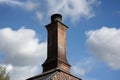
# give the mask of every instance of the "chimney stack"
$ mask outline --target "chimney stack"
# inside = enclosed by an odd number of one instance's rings
[[[62,16],[59,14],[55,14],[51,16],[51,23],[47,25],[46,24],[46,28],[48,32],[48,37],[47,44],[48,42],[47,49],[47,57],[46,61],[42,64],[43,69],[43,73],[39,75],[37,75],[27,79],[28,80],[83,80],[75,76],[70,73],[70,66],[67,60],[66,55],[66,32],[68,27],[62,23]]]
[[[70,71],[70,66],[67,60],[66,55],[66,31],[68,27],[62,23],[62,16],[59,14],[55,14],[51,16],[51,23],[47,25],[46,24],[46,28],[48,32],[48,36],[47,43],[48,44],[47,47],[47,58],[43,65],[42,64],[43,68],[43,72],[44,72],[58,68],[68,72]]]

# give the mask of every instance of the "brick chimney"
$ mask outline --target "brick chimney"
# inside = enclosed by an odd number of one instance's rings
[[[51,16],[51,23],[47,25],[46,24],[46,28],[48,32],[48,36],[47,45],[48,43],[47,50],[47,58],[45,62],[44,62],[42,66],[43,66],[43,72],[44,72],[54,69],[58,68],[68,72],[70,71],[70,66],[67,60],[66,55],[66,31],[68,27],[62,23],[62,16],[59,14],[55,14]]]

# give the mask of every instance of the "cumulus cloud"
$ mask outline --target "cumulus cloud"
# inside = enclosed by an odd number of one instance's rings
[[[36,36],[36,34],[34,30],[30,29],[26,29],[22,28],[16,31],[15,31],[10,28],[3,28],[5,29],[1,29],[0,32],[0,51],[4,53],[6,57],[5,58],[5,63],[9,63],[7,64],[11,63],[16,66],[22,66],[34,64],[39,63],[37,62],[41,60],[41,58],[45,58],[45,54],[44,54],[46,50],[45,51],[46,47],[46,43],[45,42],[41,43],[39,43],[39,39]],[[31,63],[31,58],[32,60],[33,63]]]
[[[4,29],[0,29],[0,50],[1,54],[3,54],[5,56],[0,64],[8,65],[9,63],[11,66],[12,67],[8,67],[12,69],[10,73],[12,80],[23,80],[27,77],[29,77],[34,74],[35,74],[37,70],[38,72],[38,67],[43,63],[46,58],[46,42],[41,42],[40,44],[40,40],[37,38],[36,33],[35,31],[31,29],[27,29],[23,28],[17,30],[13,30],[10,28],[2,28]]]
[[[98,57],[102,60],[106,62],[108,65],[114,69],[120,69],[120,29],[114,28],[102,27],[101,29],[88,31],[87,33],[86,33],[88,37],[87,41],[87,45],[88,45],[90,50],[92,51],[94,55]]]

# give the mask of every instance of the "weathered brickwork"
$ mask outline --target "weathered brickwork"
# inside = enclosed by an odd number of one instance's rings
[[[57,72],[52,78],[51,80],[81,80],[75,77],[71,76],[68,74],[61,72]]]

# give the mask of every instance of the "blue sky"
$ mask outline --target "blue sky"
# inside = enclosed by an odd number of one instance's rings
[[[71,68],[71,73],[83,79],[84,80],[119,80],[120,78],[119,73],[120,75],[120,52],[120,16],[120,1],[118,0],[40,0],[42,1],[36,0],[0,0],[0,65],[5,66],[6,66],[8,71],[10,72],[11,80],[24,80],[29,77],[33,76],[42,72],[41,64],[43,63],[46,58],[46,53],[47,53],[46,49],[47,43],[46,44],[47,36],[47,31],[44,26],[50,23],[50,19],[51,15],[55,13],[59,13],[62,14],[63,18],[63,23],[69,27],[67,31],[67,54],[68,60],[72,67]]]

